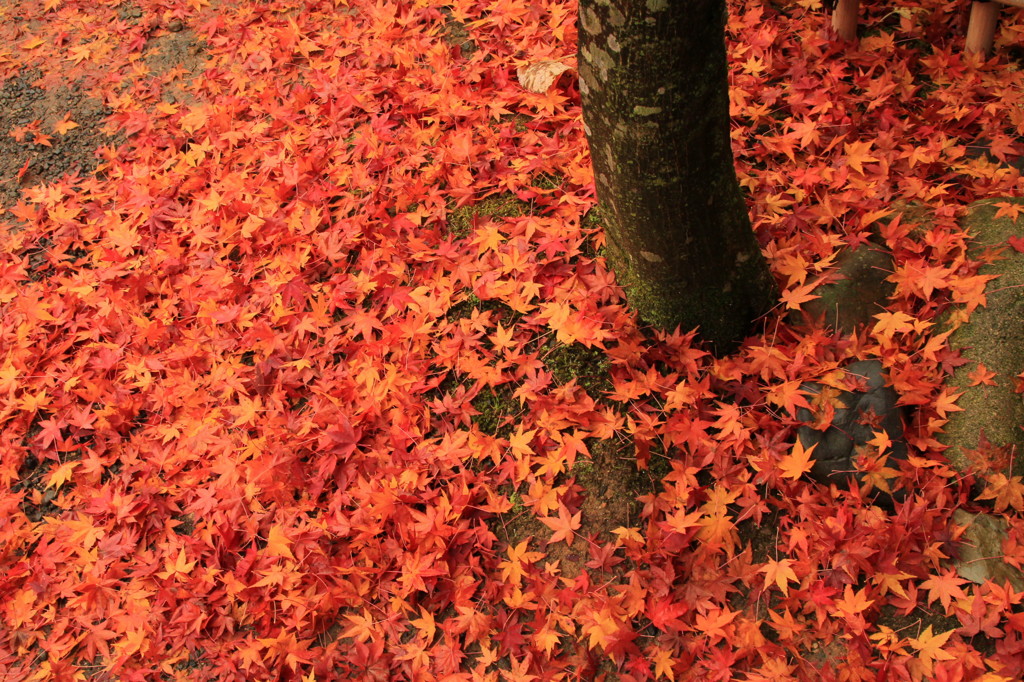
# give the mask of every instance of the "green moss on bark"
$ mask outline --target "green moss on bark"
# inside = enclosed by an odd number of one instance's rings
[[[729,132],[727,69],[724,39],[725,4],[723,0],[692,0],[652,10],[645,0],[626,0],[613,4],[589,0],[581,0],[580,72],[585,121],[608,240],[608,256],[631,305],[645,321],[665,329],[701,327],[703,337],[719,352],[731,350],[756,318],[775,304],[774,283],[752,231],[734,169]]]

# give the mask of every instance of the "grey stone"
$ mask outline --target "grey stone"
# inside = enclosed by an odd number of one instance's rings
[[[1024,476],[1024,458],[1019,455],[1024,446],[1024,401],[1017,391],[1017,377],[1024,369],[1024,255],[1006,246],[1010,237],[1024,237],[1024,223],[1019,224],[1007,216],[996,217],[997,203],[1024,204],[1023,198],[996,198],[976,202],[969,206],[962,224],[972,237],[971,258],[983,258],[986,251],[1003,247],[1002,257],[982,266],[978,274],[997,276],[985,286],[985,305],[974,310],[966,322],[962,321],[963,311],[954,311],[947,323],[950,328],[957,326],[949,338],[950,347],[960,351],[965,363],[954,371],[946,383],[954,394],[961,394],[956,403],[962,411],[951,412],[939,440],[949,448],[944,452],[953,467],[962,472],[972,470],[981,477],[993,472]],[[994,386],[983,383],[974,385],[971,375],[980,363],[993,374]]]
[[[833,418],[827,429],[814,429],[815,416],[810,409],[798,408],[796,419],[803,423],[797,430],[797,435],[804,449],[817,446],[813,454],[814,464],[810,474],[816,481],[841,483],[851,478],[862,479],[854,463],[858,450],[874,437],[873,431],[884,431],[892,442],[889,465],[893,466],[899,460],[907,459],[907,447],[904,437],[901,409],[897,404],[898,394],[891,386],[887,386],[882,363],[876,360],[867,360],[852,363],[843,369],[865,390],[839,391]],[[821,394],[825,387],[818,382],[809,382],[800,386],[813,404],[813,397]]]
[[[876,244],[870,242],[853,249],[847,250],[838,257],[833,280],[820,286],[813,292],[820,297],[802,305],[804,315],[816,321],[820,321],[844,335],[855,333],[860,326],[872,323],[872,316],[884,311],[887,299],[893,294],[896,285],[886,280],[893,273],[893,263],[891,255]]]

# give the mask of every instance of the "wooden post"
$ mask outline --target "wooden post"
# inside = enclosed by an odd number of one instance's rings
[[[998,19],[999,6],[996,2],[986,1],[974,1],[972,5],[965,45],[966,51],[971,52],[989,53],[993,44],[994,35]]]
[[[833,27],[842,40],[852,41],[856,39],[857,33],[857,28],[859,0],[838,0],[838,3],[833,12],[832,19]]]

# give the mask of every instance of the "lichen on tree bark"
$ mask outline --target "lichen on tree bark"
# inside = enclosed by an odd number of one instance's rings
[[[644,320],[662,328],[701,326],[702,336],[720,350],[728,350],[776,300],[772,278],[753,233],[734,170],[729,131],[727,67],[724,39],[725,0],[689,0],[677,4],[656,0],[581,0],[579,28],[579,72],[586,130],[593,160],[598,197],[604,208],[609,261],[632,306]]]

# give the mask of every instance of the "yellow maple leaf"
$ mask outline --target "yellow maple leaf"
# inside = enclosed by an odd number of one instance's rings
[[[655,673],[656,677],[666,677],[670,680],[674,681],[673,663],[675,662],[671,651],[658,647],[651,657],[651,659],[655,666]]]
[[[955,630],[950,630],[934,636],[930,624],[918,638],[909,638],[909,644],[918,651],[917,657],[925,669],[927,675],[931,674],[934,661],[952,660],[956,657],[942,648]]]

